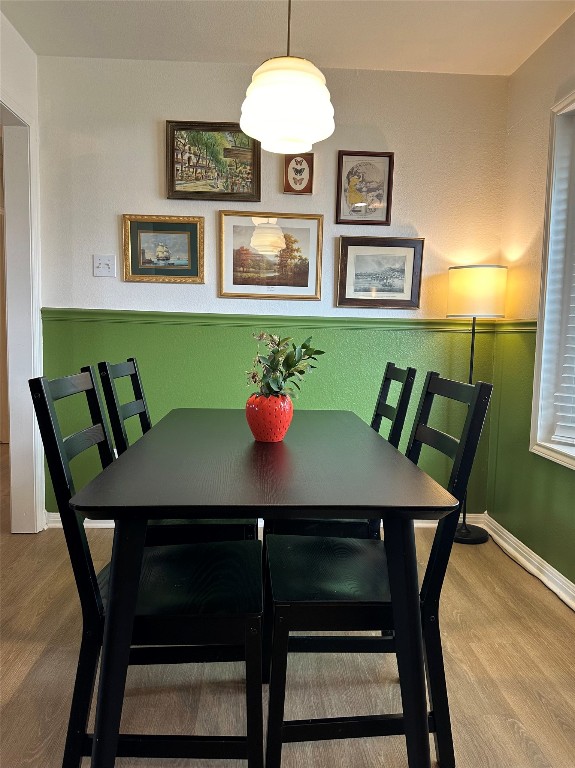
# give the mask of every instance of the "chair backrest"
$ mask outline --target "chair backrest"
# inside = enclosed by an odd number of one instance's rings
[[[420,457],[422,446],[427,445],[450,458],[452,466],[446,488],[462,504],[465,498],[468,483],[492,392],[492,384],[481,382],[472,385],[443,378],[436,372],[428,372],[418,407],[407,449],[406,456],[417,464]],[[438,603],[459,516],[459,510],[439,520],[421,590],[421,597],[423,609],[435,610]],[[428,425],[436,397],[461,403],[467,406],[466,418],[458,438]]]
[[[397,368],[393,362],[388,362],[386,366],[373,416],[371,422],[371,427],[378,432],[381,426],[382,417],[388,419],[391,423],[388,440],[396,449],[399,445],[416,374],[416,369],[411,367],[405,369]],[[400,382],[402,386],[396,405],[393,406],[387,402],[392,381]]]
[[[131,357],[125,362],[111,364],[107,362],[99,362],[98,367],[115,444],[119,455],[128,449],[129,443],[125,423],[128,418],[138,415],[139,417],[142,433],[149,431],[152,425],[145,397],[136,359]],[[119,398],[116,383],[117,379],[129,377],[134,399],[122,404]]]
[[[102,468],[108,466],[114,459],[109,431],[103,416],[102,405],[96,386],[92,367],[84,367],[79,374],[51,380],[44,377],[30,379],[29,385],[56,499],[62,523],[83,612],[94,619],[103,617],[103,609],[95,572],[83,524],[83,517],[69,508],[69,500],[76,493],[70,465],[74,458],[92,446],[97,445]],[[73,395],[84,395],[87,400],[91,424],[85,428],[67,436],[63,436],[54,402]]]

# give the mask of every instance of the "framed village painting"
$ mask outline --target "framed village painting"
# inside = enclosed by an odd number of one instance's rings
[[[228,297],[275,299],[320,299],[323,216],[314,214],[289,214],[261,212],[220,211],[219,297]]]
[[[260,143],[243,133],[237,123],[214,123],[166,121],[166,132],[167,198],[260,202],[261,174],[261,150]]]
[[[124,280],[134,282],[204,283],[204,217],[180,216],[154,216],[123,214],[123,248]]]
[[[340,237],[339,272],[337,306],[372,308],[419,308],[424,238],[416,238]]]
[[[364,152],[338,151],[337,195],[336,208],[336,223],[384,225],[390,225],[392,196],[394,155],[387,152]]]

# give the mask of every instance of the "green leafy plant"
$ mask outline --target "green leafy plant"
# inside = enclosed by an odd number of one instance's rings
[[[317,362],[317,356],[324,354],[322,350],[316,349],[311,346],[311,336],[300,345],[296,345],[291,337],[281,338],[279,336],[263,332],[253,335],[256,340],[265,344],[266,349],[265,353],[258,352],[253,363],[253,369],[248,372],[248,384],[257,386],[260,394],[267,397],[271,396],[288,395],[293,398],[297,396],[296,389],[300,390],[300,383],[304,375],[316,367],[311,362]]]

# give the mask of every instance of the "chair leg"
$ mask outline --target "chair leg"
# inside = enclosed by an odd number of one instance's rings
[[[82,750],[83,742],[87,729],[90,707],[92,700],[103,633],[92,630],[83,632],[78,662],[71,707],[63,759],[62,768],[80,768],[82,757]]]
[[[435,614],[432,618],[423,618],[423,629],[426,667],[430,702],[434,717],[435,726],[434,739],[437,759],[441,768],[455,768],[455,759],[447,691],[438,618]]]
[[[267,554],[265,544],[265,533],[264,535],[264,541],[262,565],[263,571],[263,609],[262,632],[262,682],[267,685],[270,680],[270,672],[272,649],[273,621],[273,602],[270,578],[267,560]]]
[[[272,659],[269,692],[268,724],[266,754],[266,768],[280,768],[281,764],[282,740],[282,729],[284,714],[286,679],[289,633],[289,626],[285,616],[281,614],[281,610],[276,607],[274,611],[273,643],[272,648]]]
[[[259,617],[251,622],[246,629],[245,651],[246,657],[246,709],[247,731],[248,761],[248,768],[263,768],[263,723],[262,700],[262,664],[261,641],[261,620]]]

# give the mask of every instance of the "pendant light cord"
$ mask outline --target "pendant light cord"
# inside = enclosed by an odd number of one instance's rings
[[[287,38],[287,57],[290,57],[290,47],[291,25],[291,10],[292,0],[288,0],[288,15]]]

